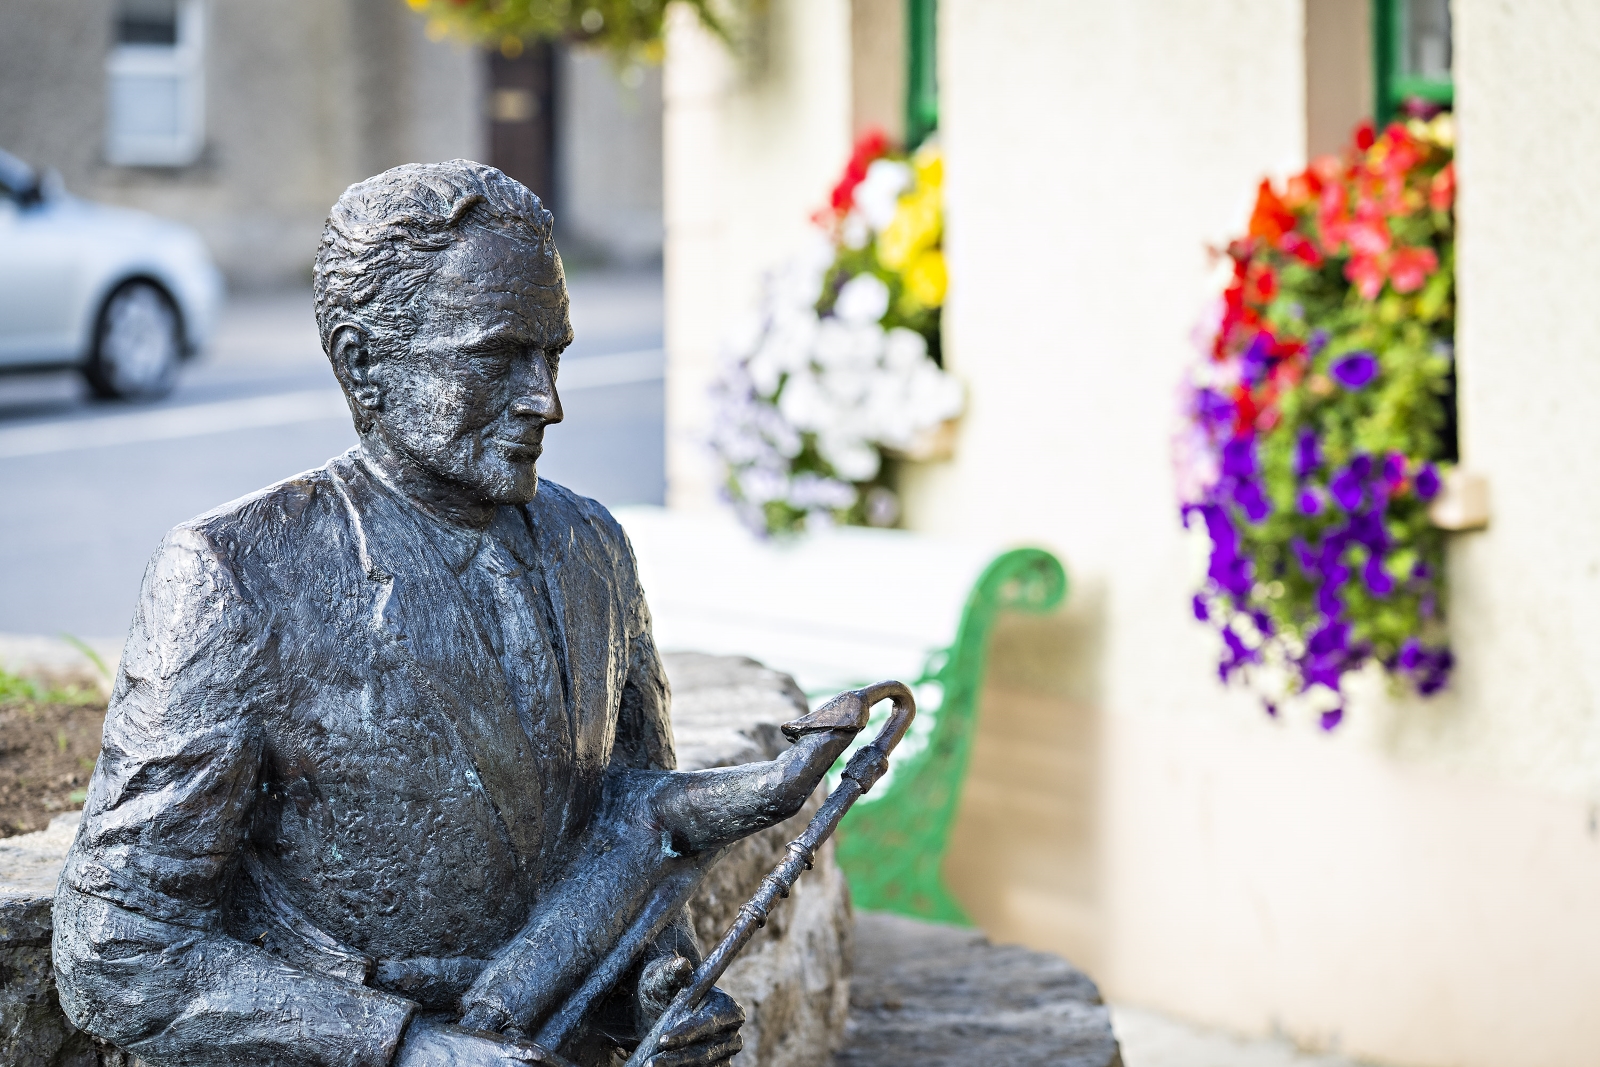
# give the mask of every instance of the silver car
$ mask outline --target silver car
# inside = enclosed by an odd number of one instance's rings
[[[70,367],[80,368],[96,396],[147,400],[169,391],[180,363],[205,345],[223,298],[223,279],[197,234],[186,226],[132,210],[90,202],[68,194],[59,183],[0,150],[0,372]]]

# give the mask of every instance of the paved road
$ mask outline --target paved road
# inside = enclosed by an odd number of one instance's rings
[[[130,619],[145,562],[166,530],[189,517],[322,462],[355,443],[347,412],[318,344],[308,292],[233,300],[211,350],[187,371],[172,397],[151,406],[85,402],[73,374],[0,379],[0,632],[71,635],[120,641]],[[610,505],[661,501],[664,493],[662,306],[659,274],[577,275],[571,283],[576,341],[563,360],[559,384],[567,418],[548,435],[540,474]]]

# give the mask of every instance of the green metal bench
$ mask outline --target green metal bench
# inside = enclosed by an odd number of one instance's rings
[[[750,656],[794,676],[811,700],[889,677],[911,681],[918,698],[918,723],[898,751],[889,776],[852,809],[837,835],[838,860],[847,874],[857,907],[947,922],[969,921],[945,884],[941,870],[969,762],[994,623],[1001,611],[1051,612],[1065,600],[1068,580],[1058,559],[1040,548],[1001,550],[896,531],[841,529],[791,543],[760,542],[721,514],[684,513],[649,507],[628,507],[615,512],[633,541],[660,648]]]

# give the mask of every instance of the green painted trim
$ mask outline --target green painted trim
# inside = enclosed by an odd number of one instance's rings
[[[1453,80],[1427,78],[1400,74],[1400,50],[1405,34],[1405,0],[1371,0],[1376,124],[1380,129],[1397,116],[1404,101],[1411,98],[1418,98],[1447,106],[1453,104]]]
[[[1375,124],[1381,129],[1393,116],[1397,102],[1392,99],[1392,86],[1398,62],[1398,40],[1400,28],[1400,0],[1371,0]]]
[[[925,747],[896,769],[883,797],[856,806],[847,815],[837,834],[837,859],[847,876],[856,906],[937,921],[970,924],[969,917],[947,888],[941,871],[971,754],[993,627],[999,613],[1006,610],[1042,614],[1055,610],[1067,598],[1068,582],[1062,565],[1051,553],[1034,547],[1008,551],[991,562],[970,591],[952,647],[933,655],[914,688],[933,685],[943,692],[939,707],[919,709],[936,717]]]
[[[937,0],[906,0],[907,46],[905,140],[908,148],[915,148],[938,127],[937,26]]]

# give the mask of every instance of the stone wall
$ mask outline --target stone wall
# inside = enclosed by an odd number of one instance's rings
[[[851,913],[848,892],[829,843],[787,901],[783,901],[720,983],[746,1010],[745,1049],[735,1060],[736,1067],[820,1067],[829,1063],[842,1038],[848,1013]],[[98,1045],[71,1027],[59,1011],[50,961],[50,896],[79,816],[59,815],[45,831],[0,841],[0,1063],[7,1067],[131,1067],[121,1053]],[[674,726],[681,769],[702,769],[773,758],[785,745],[778,726],[806,711],[805,699],[789,678],[746,659],[683,654],[667,658],[674,689]],[[701,947],[711,948],[820,803],[820,791],[795,818],[744,841],[715,869],[691,906]]]

